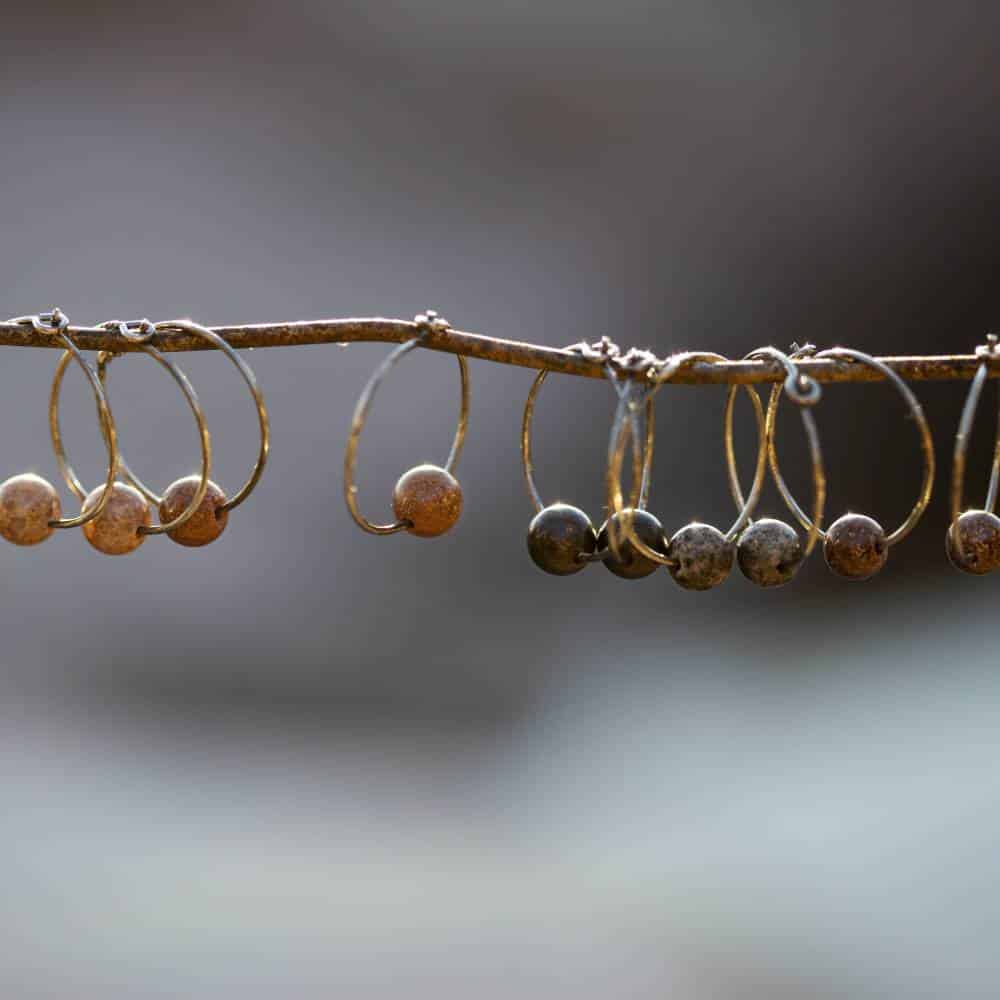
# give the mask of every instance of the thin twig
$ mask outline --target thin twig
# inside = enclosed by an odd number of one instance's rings
[[[422,332],[427,349],[498,363],[599,379],[606,377],[606,363],[568,350],[503,339],[445,328],[425,329],[411,321],[371,318],[225,326],[213,328],[235,348],[246,349],[333,343],[372,342],[402,343]],[[768,361],[697,362],[684,365],[669,379],[674,384],[744,384],[781,381],[786,373],[778,364]],[[879,359],[908,381],[967,380],[973,377],[982,360],[973,354],[964,355],[883,357]],[[796,362],[800,371],[822,382],[879,382],[883,377],[871,367],[840,360],[802,358]],[[125,354],[140,349],[117,332],[91,327],[69,327],[67,331],[81,349]],[[58,338],[24,325],[5,323],[0,324],[0,346],[61,348]],[[163,351],[198,351],[212,349],[207,341],[183,332],[158,333],[154,342]]]

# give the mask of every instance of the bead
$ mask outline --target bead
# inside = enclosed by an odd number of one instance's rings
[[[992,513],[982,510],[970,510],[960,515],[950,527],[946,535],[946,551],[949,559],[955,568],[971,574],[982,575],[1000,567],[1000,519]]]
[[[662,525],[658,519],[645,510],[626,508],[605,522],[598,534],[597,549],[604,552],[602,562],[611,573],[626,579],[637,579],[645,577],[656,571],[659,564],[641,553],[629,542],[621,524],[623,517],[633,517],[634,532],[647,546],[658,553],[665,554],[666,549]],[[616,557],[609,544],[609,523],[617,530],[618,549],[620,558]]]
[[[742,532],[737,545],[737,560],[741,571],[748,580],[762,587],[768,588],[781,586],[790,581],[798,571],[804,556],[804,550],[797,532],[787,523],[771,518],[762,518],[752,523]]]
[[[595,551],[597,544],[597,536],[590,518],[581,510],[565,503],[555,503],[545,508],[534,517],[529,526],[527,540],[529,554],[538,567],[548,573],[560,576],[571,575],[583,569],[588,564],[584,558]]]
[[[444,534],[458,521],[463,505],[462,490],[457,480],[445,469],[425,463],[410,470],[398,480],[393,493],[393,508],[397,520],[408,522],[407,532],[419,537],[434,537]]]
[[[198,547],[206,545],[218,538],[225,529],[228,519],[228,511],[218,509],[226,502],[226,495],[218,485],[209,479],[205,495],[195,512],[186,522],[166,533],[173,542],[190,547]],[[165,524],[181,515],[187,509],[201,482],[201,476],[193,475],[176,481],[168,487],[159,505],[160,523]]]
[[[686,589],[701,591],[709,589],[723,582],[731,573],[736,547],[716,527],[695,521],[679,530],[670,540],[667,554],[676,562],[669,567],[671,575],[678,584]]]
[[[132,552],[145,541],[146,535],[139,532],[140,527],[150,526],[151,514],[146,498],[135,487],[119,482],[114,482],[108,503],[100,515],[82,526],[83,535],[96,550],[108,555],[122,555]],[[103,485],[93,490],[85,499],[82,510],[86,513],[97,505],[105,488]]]
[[[51,523],[61,518],[61,505],[59,497],[53,486],[46,480],[34,474],[21,474],[8,479],[0,485],[0,535],[8,541],[21,546],[32,546],[40,543],[49,537],[55,530]]]
[[[846,514],[830,525],[824,545],[824,555],[829,568],[835,573],[848,579],[859,580],[868,579],[882,569],[888,559],[888,546],[884,530],[875,520],[864,515]]]

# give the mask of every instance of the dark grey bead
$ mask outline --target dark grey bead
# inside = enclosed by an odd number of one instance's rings
[[[529,526],[527,540],[529,554],[537,566],[548,573],[561,576],[570,575],[582,570],[587,564],[583,557],[595,551],[597,538],[592,522],[584,512],[574,506],[562,503],[555,503],[543,509],[532,520]]]
[[[888,558],[888,545],[884,530],[874,519],[861,514],[846,514],[830,525],[824,545],[824,554],[827,564],[834,573],[848,579],[863,580],[870,578],[882,569]]]
[[[737,548],[737,561],[743,575],[753,583],[766,588],[782,586],[795,576],[804,557],[804,549],[798,534],[791,526],[782,521],[770,518],[762,518],[749,525],[740,536]]]
[[[621,519],[625,516],[632,517],[636,534],[650,549],[664,555],[666,548],[662,525],[656,517],[644,510],[632,510],[627,508],[604,523],[598,535],[597,548],[605,553],[602,561],[609,571],[624,579],[636,579],[645,577],[656,571],[659,564],[641,553],[628,541],[621,526]],[[617,529],[619,542],[619,558],[615,556],[609,546],[609,523]]]
[[[951,563],[958,569],[971,574],[984,575],[1000,566],[1000,519],[992,513],[982,510],[970,510],[960,515],[949,528],[946,537],[946,552]]]
[[[670,567],[671,575],[680,586],[692,590],[707,590],[723,582],[729,575],[734,561],[735,547],[720,531],[711,525],[695,522],[679,530],[670,540],[667,553],[676,563]]]

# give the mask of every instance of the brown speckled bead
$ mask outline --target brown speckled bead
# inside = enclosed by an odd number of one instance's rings
[[[132,552],[144,542],[147,536],[137,529],[151,524],[151,514],[147,501],[136,488],[117,481],[112,488],[112,493],[107,505],[100,515],[82,526],[83,535],[96,550],[108,555],[122,555]],[[105,487],[102,485],[93,490],[84,501],[83,512],[91,511],[100,500]]]
[[[583,557],[591,554],[596,550],[597,536],[592,523],[586,513],[574,506],[562,503],[555,503],[543,509],[532,520],[529,526],[527,543],[530,556],[537,566],[548,573],[560,576],[571,575],[583,569],[588,564]]]
[[[627,579],[639,579],[647,576],[659,569],[659,564],[638,552],[628,540],[620,523],[622,516],[632,516],[634,520],[634,529],[639,538],[651,549],[660,553],[665,553],[665,542],[662,525],[658,519],[647,511],[625,509],[605,522],[598,534],[597,549],[605,552],[602,561],[609,571],[618,576]],[[618,534],[620,558],[616,558],[609,545],[609,523],[617,528]]]
[[[722,532],[710,525],[694,522],[681,529],[669,540],[668,553],[676,564],[669,567],[673,580],[686,589],[701,591],[717,586],[729,576],[734,561],[735,545],[726,539]]]
[[[879,572],[886,563],[888,555],[888,546],[884,530],[874,519],[861,514],[846,514],[830,525],[824,545],[824,556],[829,567],[836,574],[851,580],[865,580]]]
[[[410,470],[398,480],[393,493],[393,506],[395,515],[398,520],[409,522],[407,532],[419,537],[434,537],[446,533],[459,519],[463,504],[462,490],[457,480],[445,469],[425,463]]]
[[[1000,517],[983,510],[970,510],[960,515],[949,528],[946,537],[946,551],[949,559],[954,567],[970,574],[984,575],[1000,567]]]
[[[741,571],[748,580],[762,587],[768,588],[782,586],[795,576],[803,559],[804,550],[797,532],[785,522],[770,518],[762,518],[751,524],[741,533],[737,548],[737,560]]]
[[[0,535],[8,541],[21,546],[32,546],[40,543],[49,537],[55,529],[50,524],[61,517],[61,505],[59,497],[52,485],[44,479],[34,474],[21,474],[13,477],[0,484]]]
[[[185,523],[165,533],[173,542],[190,547],[199,547],[209,544],[221,535],[228,523],[228,511],[218,511],[226,501],[225,492],[216,484],[209,479],[205,495],[194,514]],[[193,475],[176,481],[168,487],[159,506],[160,523],[165,524],[181,515],[189,505],[201,482],[201,476]]]

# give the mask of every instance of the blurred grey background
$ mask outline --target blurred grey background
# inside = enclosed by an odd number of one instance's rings
[[[254,352],[274,423],[273,458],[261,487],[213,547],[193,552],[154,538],[129,559],[101,558],[74,532],[34,550],[3,549],[0,762],[3,784],[0,992],[6,998],[671,997],[679,999],[995,997],[997,976],[1000,689],[993,639],[995,580],[959,576],[943,558],[950,448],[964,387],[919,385],[939,443],[938,496],[918,529],[868,585],[838,582],[815,557],[790,588],[759,592],[737,574],[711,594],[684,593],[664,574],[629,584],[596,567],[563,581],[537,572],[523,547],[531,509],[521,482],[516,438],[529,372],[474,362],[474,413],[461,470],[467,510],[455,534],[436,541],[362,536],[349,521],[340,494],[341,451],[355,398],[383,345]],[[763,343],[844,343],[874,352],[969,352],[999,320],[999,7],[983,3],[464,2],[66,3],[4,5],[0,285],[9,315],[61,306],[76,322],[189,315],[206,324],[441,311],[459,328],[554,344],[601,336],[655,349],[706,348],[737,356]],[[856,508],[894,525],[912,504],[920,474],[916,434],[889,387],[832,387],[818,412],[828,464],[831,516]],[[364,509],[379,516],[398,474],[419,460],[444,458],[457,406],[457,366],[444,355],[411,356],[382,391],[361,447]],[[730,523],[721,440],[722,390],[678,388],[661,393],[653,507],[670,530],[695,517]],[[536,417],[540,488],[600,515],[602,460],[613,401],[606,384],[551,378]],[[194,466],[197,440],[176,389],[145,359],[116,364],[111,393],[130,460],[162,486]],[[55,354],[5,349],[0,403],[5,471],[54,475],[44,403]],[[199,355],[181,360],[208,406],[221,484],[238,484],[255,452],[252,407],[224,359]],[[78,464],[96,484],[101,456],[90,402],[73,377],[63,417]],[[797,490],[809,476],[795,414],[782,413],[781,448]],[[976,432],[969,496],[983,492],[992,422],[988,405]],[[748,475],[754,444],[745,402],[739,439]]]

